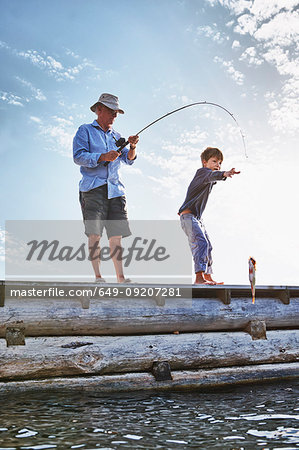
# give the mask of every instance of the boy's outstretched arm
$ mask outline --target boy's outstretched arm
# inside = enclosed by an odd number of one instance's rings
[[[223,175],[226,178],[231,177],[236,174],[240,174],[240,171],[236,171],[235,168],[233,168],[229,171],[225,171]]]

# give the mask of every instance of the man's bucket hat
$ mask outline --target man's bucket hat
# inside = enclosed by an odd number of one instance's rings
[[[121,109],[119,107],[118,97],[108,93],[103,93],[101,95],[96,103],[90,107],[91,111],[95,112],[96,110],[96,106],[100,103],[106,106],[111,109],[116,111],[121,114],[124,114],[124,111]]]

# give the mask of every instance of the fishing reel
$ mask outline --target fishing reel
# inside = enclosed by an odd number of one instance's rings
[[[125,138],[121,137],[115,142],[115,143],[118,148],[117,152],[121,154],[122,150],[129,144],[129,140],[128,142]]]
[[[121,146],[125,145],[124,146],[127,144],[126,143],[126,139],[122,137],[120,137],[115,143],[115,145],[118,147],[120,147],[125,148]]]

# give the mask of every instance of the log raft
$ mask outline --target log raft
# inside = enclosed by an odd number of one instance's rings
[[[162,297],[120,296],[116,298],[96,295],[90,296],[46,298],[21,297],[9,296],[9,286],[19,283],[0,283],[0,392],[54,389],[96,389],[101,392],[206,388],[237,384],[298,378],[299,371],[299,287],[275,286],[256,286],[256,303],[252,304],[249,286],[189,286],[171,285],[182,288],[187,295],[180,297],[167,296]],[[72,283],[78,290],[95,287],[91,284]],[[51,283],[51,286],[65,287],[66,283]],[[150,285],[137,285],[140,290]]]

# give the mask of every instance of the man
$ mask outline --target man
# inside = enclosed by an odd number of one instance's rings
[[[104,92],[97,102],[89,108],[96,113],[97,118],[93,123],[80,126],[74,138],[73,145],[73,154],[74,162],[81,166],[82,179],[79,184],[80,200],[85,228],[85,233],[88,237],[89,253],[95,275],[95,282],[100,283],[105,283],[100,272],[100,248],[99,243],[105,225],[109,242],[110,252],[114,265],[118,283],[127,283],[131,280],[125,279],[119,250],[121,246],[121,238],[131,235],[128,222],[124,187],[119,177],[119,170],[121,162],[131,165],[136,158],[136,146],[139,140],[139,136],[130,136],[128,140],[131,148],[124,148],[121,154],[117,151],[116,141],[121,137],[112,127],[113,123],[118,113],[125,114],[119,106],[118,97]]]

